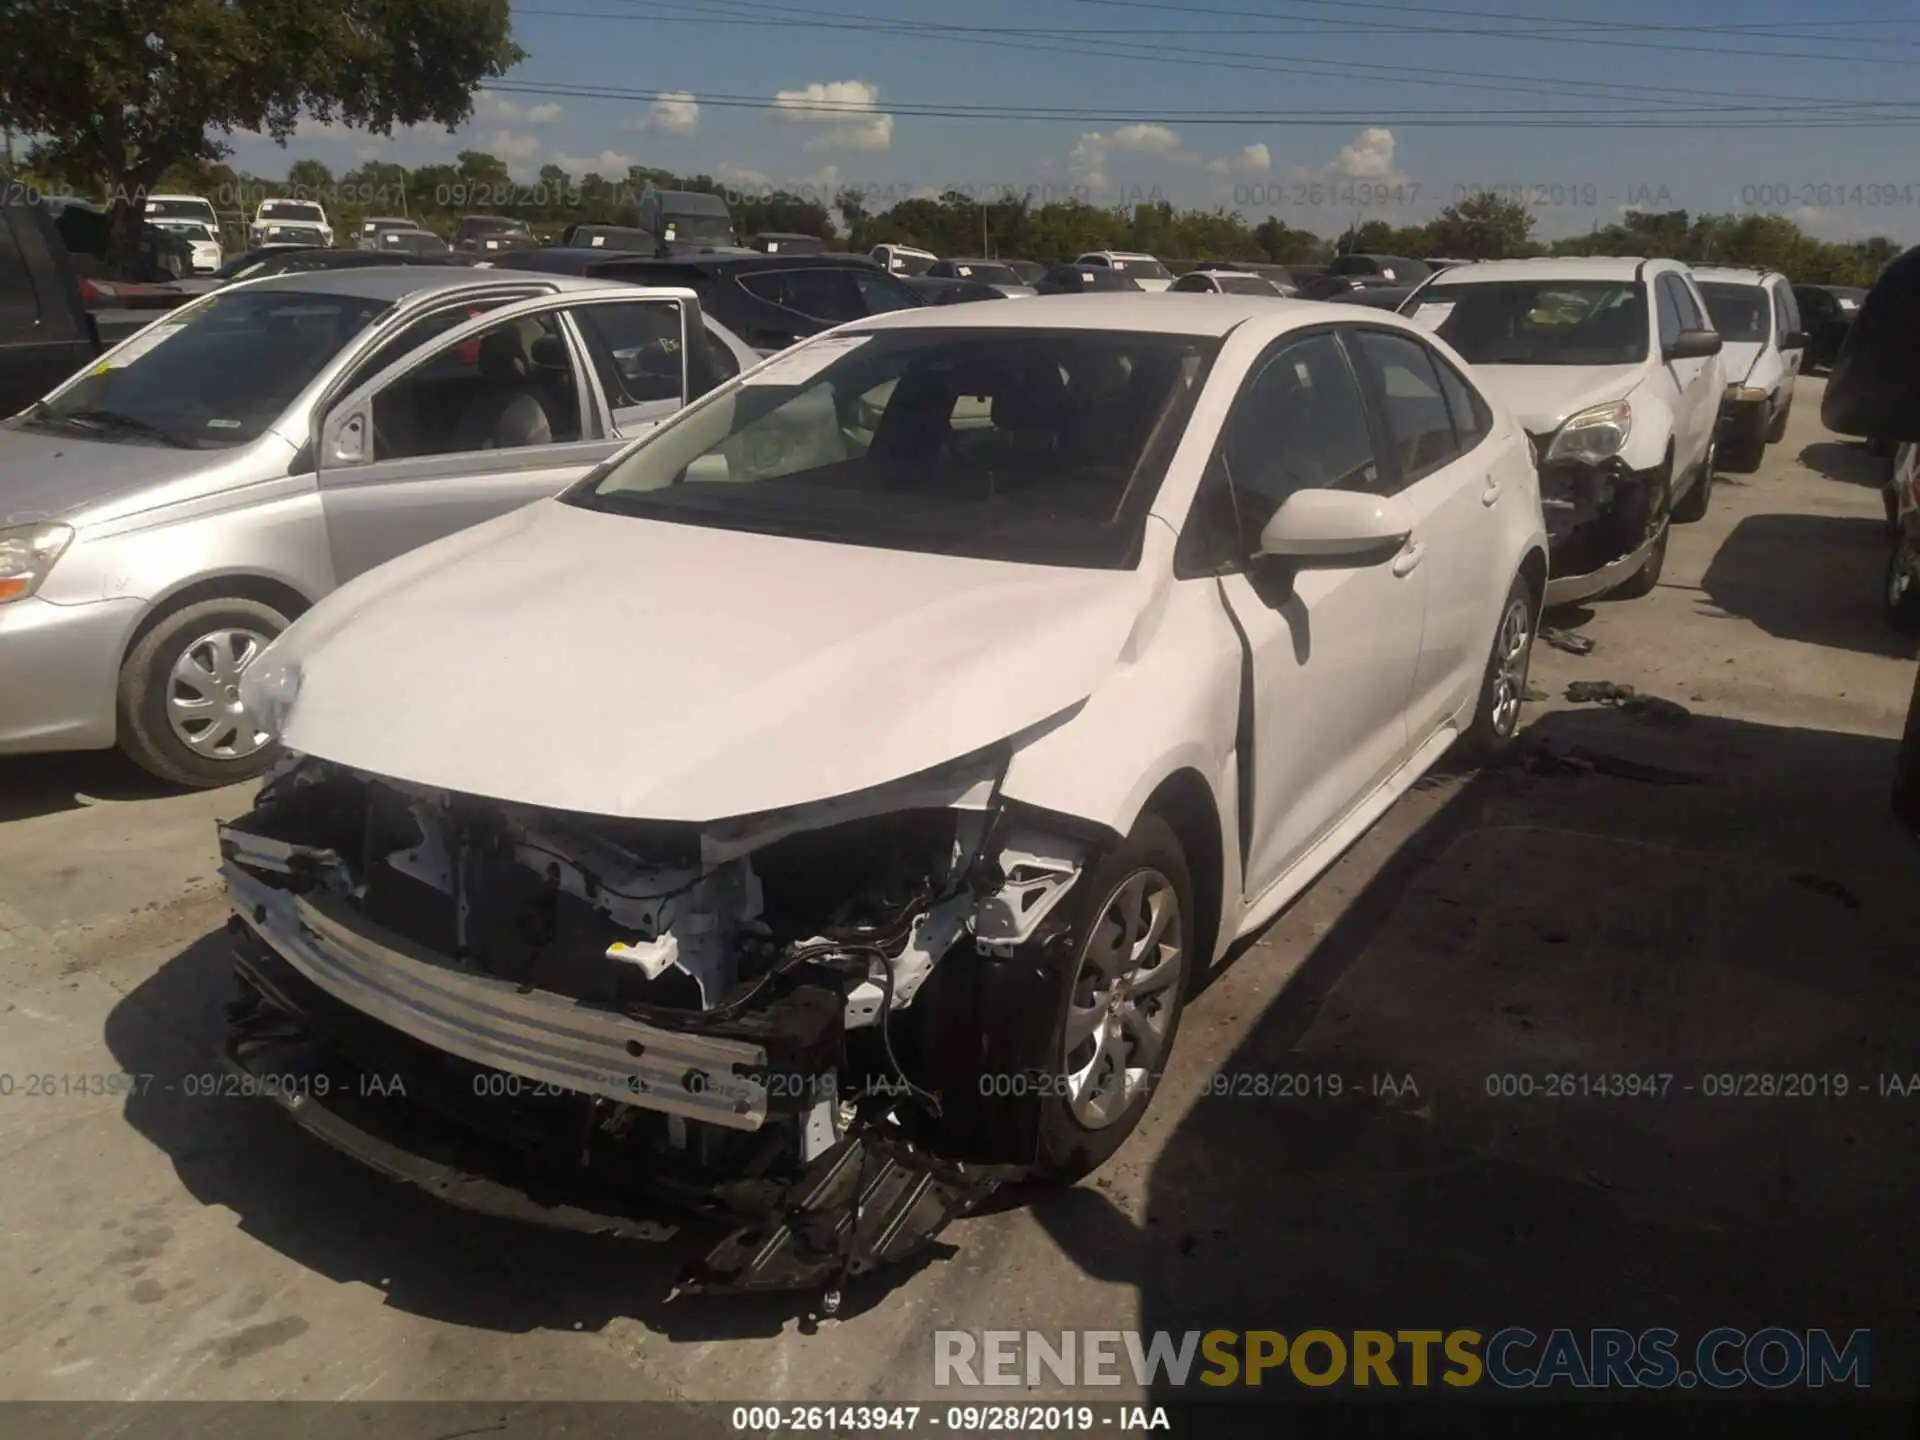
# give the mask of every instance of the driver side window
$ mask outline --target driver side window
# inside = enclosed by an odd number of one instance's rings
[[[1379,472],[1367,413],[1359,384],[1337,339],[1329,332],[1290,344],[1266,362],[1237,398],[1222,438],[1220,453],[1233,502],[1242,554],[1250,553],[1263,528],[1284,501],[1297,491],[1310,488],[1372,490],[1379,486]]]
[[[580,440],[580,386],[570,350],[551,311],[504,322],[415,366],[373,397],[374,461],[422,458],[561,443]]]

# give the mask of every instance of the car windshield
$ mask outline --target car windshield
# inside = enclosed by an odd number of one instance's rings
[[[1221,290],[1227,293],[1273,296],[1277,293],[1272,284],[1262,277],[1254,275],[1234,274],[1221,274],[1216,276]]]
[[[226,448],[250,442],[271,426],[328,362],[389,307],[389,302],[368,298],[267,289],[220,292],[176,317],[163,317],[89,369],[71,387],[27,413],[29,425],[95,438],[152,441],[190,449]]]
[[[215,216],[210,202],[203,200],[154,199],[148,202],[146,212],[148,218],[156,222],[179,219],[214,222]]]
[[[212,232],[205,222],[181,220],[162,219],[155,222],[162,229],[189,239],[199,241],[208,241],[214,238]]]
[[[325,238],[323,232],[311,226],[276,224],[268,227],[267,236],[270,241],[303,245],[323,245]]]
[[[1170,446],[1149,444],[1156,434],[1177,438],[1219,343],[1207,338],[1097,331],[960,327],[839,334],[799,347],[678,416],[636,449],[564,496],[569,504],[622,515],[825,541],[1052,565],[1121,569],[1135,563],[1146,515]]]
[[[1151,258],[1112,258],[1111,268],[1134,278],[1171,279],[1171,273],[1159,262]]]
[[[666,232],[661,239],[680,244],[731,246],[735,243],[731,222],[726,217],[708,214],[678,213],[669,211],[665,216]]]
[[[319,224],[324,222],[324,213],[321,207],[315,203],[287,200],[269,200],[262,203],[260,214],[262,219],[290,220]]]
[[[994,285],[1018,285],[1023,283],[1017,273],[1009,267],[995,262],[952,262],[951,269],[955,277],[981,284]]]
[[[1625,365],[1645,361],[1650,347],[1645,292],[1637,281],[1541,281],[1434,284],[1413,296],[1411,318],[1433,330],[1473,365]]]
[[[1771,298],[1763,286],[1733,282],[1700,281],[1699,287],[1714,327],[1725,340],[1739,342],[1765,342],[1769,334],[1772,310]]]
[[[892,273],[913,276],[924,275],[936,262],[934,257],[896,251],[891,252],[887,262]]]

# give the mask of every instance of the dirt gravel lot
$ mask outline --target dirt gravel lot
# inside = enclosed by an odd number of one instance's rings
[[[1597,643],[1587,657],[1537,650],[1532,737],[1693,774],[1696,784],[1509,769],[1424,782],[1189,1007],[1172,1073],[1141,1131],[1097,1178],[1070,1192],[1016,1197],[949,1230],[950,1253],[850,1296],[842,1319],[812,1327],[786,1302],[664,1299],[682,1255],[478,1220],[388,1183],[313,1143],[261,1102],[188,1096],[188,1077],[209,1073],[228,983],[211,822],[244,808],[244,794],[164,795],[106,756],[0,762],[0,1053],[16,1084],[0,1104],[0,1396],[18,1399],[931,1399],[934,1329],[1642,1326],[1872,1326],[1882,1337],[1880,1386],[1916,1391],[1914,1138],[1920,1103],[1878,1094],[1879,1077],[1920,1072],[1912,964],[1920,922],[1920,850],[1889,820],[1885,793],[1914,663],[1876,613],[1883,540],[1872,461],[1817,427],[1818,382],[1805,382],[1787,435],[1757,475],[1720,481],[1707,519],[1675,531],[1663,585],[1644,601],[1595,604],[1565,620]],[[1501,1075],[1668,1073],[1665,1099],[1501,1098]],[[1848,1098],[1710,1098],[1712,1075],[1846,1075]],[[1557,698],[1574,679],[1623,681],[1692,712],[1668,724]],[[152,1074],[145,1096],[26,1096],[26,1075]],[[1338,1099],[1217,1095],[1236,1075],[1340,1076]],[[1373,1095],[1375,1074],[1414,1090]]]

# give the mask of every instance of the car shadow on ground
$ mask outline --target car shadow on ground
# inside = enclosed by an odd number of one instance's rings
[[[0,824],[80,808],[94,801],[126,801],[161,798],[182,793],[180,788],[147,774],[116,751],[0,757]]]
[[[1536,760],[1484,773],[1462,789],[1350,904],[1222,1069],[1224,1074],[1275,1077],[1264,1098],[1227,1094],[1194,1102],[1155,1159],[1137,1223],[1089,1186],[1042,1201],[1034,1214],[1066,1253],[1098,1281],[1136,1286],[1142,1331],[1476,1329],[1673,1327],[1689,1346],[1714,1325],[1874,1330],[1877,1392],[1915,1394],[1920,1344],[1912,1298],[1920,1281],[1920,1209],[1910,1174],[1920,1101],[1880,1095],[1880,1077],[1919,1071],[1920,988],[1913,983],[1914,934],[1920,933],[1920,850],[1888,814],[1893,741],[1696,717],[1660,726],[1610,709],[1551,713],[1527,732]],[[1538,758],[1583,753],[1644,766],[1638,780]],[[1190,1381],[1155,1398],[1220,1397]],[[1267,1389],[1305,1393],[1282,1369]]]
[[[1827,440],[1810,443],[1801,450],[1798,459],[1801,464],[1827,479],[1874,489],[1883,488],[1891,475],[1891,463],[1885,456],[1875,456],[1863,443]]]
[[[1704,602],[1724,615],[1747,620],[1774,637],[1882,656],[1908,658],[1914,654],[1914,643],[1893,631],[1882,618],[1880,590],[1889,544],[1880,521],[1872,517],[1798,514],[1761,514],[1744,517],[1724,540],[1700,581]]]

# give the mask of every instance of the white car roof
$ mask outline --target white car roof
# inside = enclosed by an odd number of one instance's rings
[[[1485,282],[1527,280],[1574,280],[1631,281],[1644,265],[1649,274],[1657,270],[1687,269],[1681,262],[1635,257],[1556,257],[1531,259],[1479,262],[1447,268],[1439,272],[1431,284],[1435,287]]]
[[[1157,257],[1145,252],[1132,252],[1120,250],[1098,250],[1081,253],[1095,255],[1102,255],[1111,259],[1130,260],[1157,261]]]
[[[184,201],[211,204],[210,200],[204,196],[180,193],[157,193],[149,195],[147,203],[170,201]]]
[[[1761,285],[1779,273],[1743,267],[1692,266],[1692,273],[1697,280],[1721,283],[1739,283]]]
[[[861,333],[892,329],[995,328],[1080,330],[1121,330],[1221,338],[1244,322],[1257,319],[1271,324],[1275,334],[1291,328],[1337,320],[1388,324],[1422,334],[1427,333],[1382,310],[1320,302],[1224,293],[1222,292],[1098,292],[1034,297],[1017,306],[978,304],[902,309],[850,323],[833,333]]]

